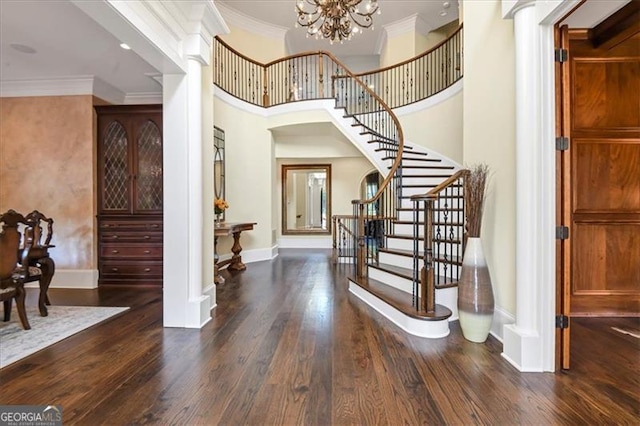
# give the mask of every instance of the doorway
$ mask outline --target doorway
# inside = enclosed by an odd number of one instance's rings
[[[560,228],[557,255],[557,311],[565,317],[636,317],[640,315],[640,198],[640,105],[637,95],[640,91],[640,26],[637,22],[638,7],[631,2],[592,28],[557,27],[556,35],[557,57],[557,129],[558,141],[557,168],[558,222],[566,228]],[[556,359],[559,367],[569,368],[570,342],[570,328],[559,328]],[[571,324],[561,316],[560,327]]]

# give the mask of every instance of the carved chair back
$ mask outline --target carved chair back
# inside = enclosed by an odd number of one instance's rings
[[[53,234],[53,224],[54,222],[52,218],[48,218],[43,214],[37,210],[35,210],[25,216],[26,220],[29,225],[25,231],[25,246],[38,247],[55,247],[50,244]],[[46,223],[46,231],[43,227],[43,223]]]
[[[20,259],[20,246],[21,234],[18,227],[27,223],[25,218],[22,214],[18,213],[13,210],[10,210],[0,216],[0,224],[2,227],[0,233],[0,272],[1,288],[7,288],[13,282],[12,277],[16,269]]]

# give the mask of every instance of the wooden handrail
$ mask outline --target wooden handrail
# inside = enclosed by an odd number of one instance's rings
[[[463,28],[463,24],[460,24],[458,28],[451,35],[423,53],[414,56],[404,61],[381,68],[368,71],[362,72],[355,74],[359,77],[372,74],[379,73],[403,66],[415,61],[419,60],[424,57],[432,53],[448,42],[452,38],[456,36]]]
[[[469,173],[469,169],[462,169],[453,174],[453,175],[433,188],[425,194],[416,194],[411,196],[411,201],[417,201],[437,198],[437,194],[443,190],[461,177],[465,177]]]

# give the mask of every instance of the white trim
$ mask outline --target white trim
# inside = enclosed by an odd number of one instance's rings
[[[462,78],[444,90],[438,93],[420,101],[404,106],[394,108],[393,111],[399,118],[403,116],[423,111],[439,104],[452,98],[463,90],[463,78]]]
[[[98,270],[90,269],[83,270],[67,269],[57,269],[53,277],[49,288],[81,289],[94,289],[98,287]],[[24,286],[28,288],[38,288],[39,286],[38,282],[31,282]]]
[[[285,36],[288,30],[288,28],[268,23],[254,18],[242,13],[223,3],[217,2],[216,6],[220,12],[225,21],[234,26],[246,31],[260,36],[261,37],[267,37],[279,40],[285,41]]]
[[[43,96],[62,96],[93,95],[111,103],[121,104],[125,97],[125,93],[96,77],[91,75],[79,75],[77,76],[69,76],[57,78],[22,80],[5,80],[0,83],[0,97],[20,97]]]
[[[387,24],[383,26],[384,31],[387,35],[388,39],[394,38],[413,31],[418,32],[423,35],[426,35],[432,29],[430,25],[422,19],[422,17],[417,13],[397,21]]]
[[[187,305],[185,322],[183,326],[185,328],[194,328],[198,329],[201,328],[211,320],[211,298],[207,295],[202,295],[202,296],[189,300]]]
[[[140,104],[162,104],[163,100],[162,92],[149,92],[147,93],[130,93],[126,95],[124,100],[124,104],[133,104],[131,105]]]
[[[203,296],[208,297],[210,302],[209,311],[213,310],[217,305],[215,302],[216,298],[216,285],[212,283],[205,287],[202,291]]]
[[[357,297],[404,331],[412,335],[425,338],[442,338],[448,336],[450,332],[449,327],[449,320],[447,319],[436,321],[431,321],[421,320],[408,316],[389,305],[351,281],[349,279],[349,291]]]
[[[515,324],[515,317],[511,314],[501,308],[496,306],[494,310],[494,314],[491,326],[490,332],[495,338],[501,342],[503,342],[504,334],[503,330],[506,325]]]
[[[271,260],[277,255],[277,251],[275,256],[273,255],[274,249],[277,250],[276,245],[275,247],[247,250],[243,250],[240,254],[242,258],[242,263],[250,263]]]
[[[283,249],[290,248],[311,248],[332,249],[332,240],[331,236],[313,238],[309,237],[295,237],[283,236],[278,239],[278,246]]]

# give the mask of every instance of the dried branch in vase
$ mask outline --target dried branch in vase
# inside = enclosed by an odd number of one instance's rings
[[[465,178],[464,183],[464,196],[467,221],[467,231],[469,237],[480,237],[485,196],[486,185],[489,173],[489,168],[487,164],[479,164],[471,167],[468,174]]]

